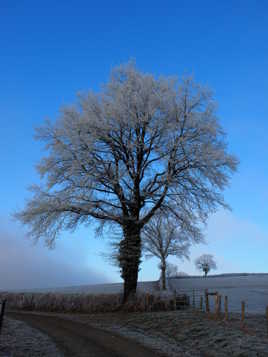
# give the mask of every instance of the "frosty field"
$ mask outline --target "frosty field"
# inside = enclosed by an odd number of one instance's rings
[[[251,313],[264,314],[266,306],[268,305],[268,274],[251,274],[245,275],[231,274],[224,276],[208,276],[207,278],[199,277],[173,278],[169,279],[169,285],[171,292],[175,290],[179,293],[188,293],[192,300],[193,290],[195,290],[196,302],[198,307],[200,295],[204,294],[205,289],[212,291],[217,291],[223,296],[228,296],[229,306],[229,312],[241,312],[241,302],[242,300],[246,302],[246,313]],[[121,293],[123,286],[120,282],[115,284],[104,284],[77,286],[49,289],[40,289],[35,291],[41,292],[74,293],[99,294],[112,294]],[[143,292],[157,292],[157,282],[139,282],[138,287],[138,291]],[[211,298],[210,303],[213,309],[213,298]]]
[[[26,292],[22,300],[28,299],[32,305],[22,311],[12,311],[12,305],[9,314],[20,319],[32,319],[35,315],[40,324],[40,316],[44,319],[48,316],[62,319],[60,331],[65,319],[74,321],[77,323],[88,324],[92,327],[117,333],[142,344],[154,350],[167,353],[168,356],[188,355],[201,356],[209,351],[211,356],[218,356],[220,350],[222,356],[253,356],[268,356],[267,337],[267,322],[264,314],[266,305],[268,305],[268,274],[232,274],[224,276],[192,277],[169,278],[169,291],[163,294],[159,290],[158,282],[140,282],[138,286],[141,300],[146,292],[157,295],[173,295],[175,290],[178,294],[183,293],[188,293],[192,303],[193,291],[195,291],[195,301],[197,309],[189,309],[162,311],[139,311],[128,313],[107,308],[102,311],[102,307],[118,298],[123,287],[121,283],[78,286],[49,289],[40,289]],[[227,295],[229,300],[229,318],[227,322],[224,318],[215,320],[213,316],[198,310],[200,296],[204,294],[205,289],[211,292],[218,291],[222,296]],[[241,315],[234,312],[240,312],[242,299],[246,302],[246,310],[245,329],[241,327]],[[212,296],[210,300],[211,312],[214,308]],[[17,293],[18,303],[24,294]],[[47,310],[40,307],[43,303],[47,304]],[[91,308],[92,304],[97,306],[96,310]],[[12,293],[8,301],[12,302]],[[83,304],[86,305],[82,312]],[[52,332],[50,327],[48,334]]]
[[[253,313],[264,314],[266,306],[268,305],[268,274],[253,274],[255,275],[239,276],[236,275],[232,276],[211,277],[203,278],[188,278],[170,279],[170,286],[178,291],[183,290],[189,291],[190,295],[193,289],[195,289],[196,295],[204,294],[205,289],[212,291],[218,291],[223,296],[228,296],[229,306],[229,310],[232,312],[241,312],[241,301],[245,301],[246,305],[246,313]],[[210,299],[212,306],[214,300]]]

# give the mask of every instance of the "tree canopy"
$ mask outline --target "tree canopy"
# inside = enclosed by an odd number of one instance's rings
[[[119,251],[122,276],[125,281],[125,297],[136,288],[141,252],[140,231],[160,208],[181,222],[185,217],[192,222],[206,219],[219,205],[226,206],[222,193],[237,165],[237,159],[228,153],[225,136],[217,118],[212,93],[189,78],[178,80],[164,77],[156,78],[152,75],[140,72],[132,62],[114,69],[109,80],[98,93],[91,92],[78,96],[78,104],[64,107],[59,118],[53,122],[48,121],[37,130],[37,138],[46,144],[47,155],[42,159],[37,168],[43,183],[32,187],[33,195],[23,210],[17,213],[16,217],[29,227],[29,234],[37,239],[45,238],[47,245],[53,245],[60,231],[68,229],[74,230],[79,224],[87,224],[93,219],[102,225],[108,223],[120,226],[124,236]]]
[[[193,226],[191,222],[187,222],[187,218],[180,224],[175,220],[157,212],[151,219],[149,223],[145,226],[142,232],[142,243],[144,252],[146,257],[157,257],[160,261],[159,267],[161,270],[161,275],[162,289],[166,290],[166,277],[168,269],[168,264],[167,260],[169,256],[175,256],[180,259],[189,259],[189,249],[192,244],[204,241],[199,226]]]
[[[213,270],[217,269],[217,266],[215,261],[213,255],[209,254],[203,254],[195,260],[195,264],[197,269],[204,272],[205,276],[207,276],[208,272],[213,269]]]

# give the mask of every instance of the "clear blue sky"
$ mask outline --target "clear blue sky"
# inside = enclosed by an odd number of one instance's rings
[[[241,162],[238,173],[233,177],[230,188],[225,192],[226,199],[233,209],[231,213],[220,211],[210,219],[206,234],[208,244],[192,249],[192,259],[202,253],[213,253],[219,263],[219,272],[268,272],[268,141],[266,137],[268,130],[268,25],[268,3],[264,1],[137,1],[133,2],[119,1],[11,1],[0,2],[0,122],[1,138],[0,142],[1,162],[0,189],[0,287],[11,286],[35,286],[60,285],[110,281],[119,281],[119,274],[105,262],[99,253],[108,249],[104,239],[94,239],[92,231],[82,229],[73,234],[63,233],[54,251],[49,251],[40,244],[34,247],[25,238],[24,230],[10,219],[10,214],[15,210],[21,208],[28,194],[26,187],[40,181],[33,168],[43,154],[41,145],[33,140],[34,127],[39,126],[47,116],[55,120],[60,106],[74,102],[77,91],[96,90],[108,79],[111,68],[132,58],[136,59],[138,69],[158,75],[173,75],[194,74],[196,80],[213,88],[219,106],[218,113],[223,127],[227,133],[230,150],[238,156]],[[143,280],[158,278],[156,261],[144,263],[139,277]],[[192,273],[197,273],[191,263],[180,263],[180,269]]]

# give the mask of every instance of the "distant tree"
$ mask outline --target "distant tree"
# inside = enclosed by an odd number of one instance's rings
[[[38,166],[39,173],[46,183],[32,188],[33,196],[22,211],[17,213],[16,217],[30,228],[28,233],[36,239],[44,238],[49,246],[53,245],[61,230],[73,230],[82,223],[88,225],[94,218],[101,226],[105,224],[116,225],[121,229],[123,238],[120,242],[118,256],[122,277],[124,281],[124,301],[136,291],[139,267],[141,260],[141,231],[160,208],[180,221],[182,212],[187,213],[192,220],[201,220],[205,222],[209,214],[220,205],[226,207],[222,193],[237,165],[237,159],[228,153],[224,134],[215,113],[215,103],[211,92],[197,84],[191,79],[176,80],[162,77],[158,79],[138,71],[132,62],[114,69],[110,80],[99,93],[90,93],[79,96],[79,104],[63,108],[59,119],[54,123],[48,122],[37,131],[37,139],[44,141],[46,145],[47,155]]]
[[[205,276],[207,276],[208,272],[213,269],[217,269],[217,266],[214,260],[214,259],[213,255],[208,254],[204,254],[195,260],[195,262],[196,268],[201,271],[203,271]]]
[[[159,267],[161,271],[162,289],[166,291],[166,277],[177,273],[177,266],[171,264],[167,264],[167,258],[170,256],[175,256],[178,258],[185,258],[189,259],[189,248],[192,243],[197,243],[202,241],[202,235],[199,228],[193,225],[185,218],[179,226],[177,221],[159,213],[155,215],[145,227],[142,232],[142,239],[143,249],[147,258],[156,257],[161,260]]]

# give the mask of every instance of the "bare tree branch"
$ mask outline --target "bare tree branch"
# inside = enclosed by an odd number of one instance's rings
[[[89,93],[79,97],[78,105],[62,108],[60,117],[53,123],[47,121],[37,132],[36,138],[46,144],[47,156],[42,159],[37,169],[45,185],[35,188],[33,197],[16,216],[20,221],[29,226],[31,234],[36,240],[44,236],[48,245],[53,244],[62,229],[75,229],[78,224],[87,224],[92,217],[101,223],[107,221],[122,228],[126,240],[122,244],[120,252],[128,257],[133,256],[132,268],[125,268],[133,278],[134,286],[140,260],[141,250],[140,231],[159,210],[171,212],[179,221],[188,214],[194,222],[201,220],[205,222],[209,214],[215,211],[219,205],[226,207],[222,193],[237,165],[237,159],[228,153],[224,134],[216,117],[214,100],[210,92],[190,79],[183,79],[179,81],[163,78],[156,79],[151,75],[139,72],[132,63],[116,68],[112,73],[111,78],[100,93]],[[125,253],[132,248],[136,254]],[[128,259],[120,258],[124,264]]]

